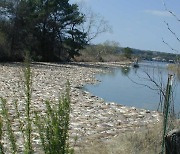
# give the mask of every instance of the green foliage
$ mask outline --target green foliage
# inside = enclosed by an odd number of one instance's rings
[[[70,106],[69,87],[67,89],[66,95],[62,97],[59,100],[57,107],[52,107],[51,104],[53,102],[48,101],[44,102],[46,103],[46,115],[45,115],[42,117],[38,116],[37,112],[36,115],[36,121],[35,123],[38,128],[40,136],[41,141],[43,146],[43,148],[46,154],[57,154],[61,153],[64,154],[68,153],[72,153],[72,150],[70,150],[68,142],[68,134],[69,122]]]
[[[26,126],[25,137],[26,135],[25,146],[25,152],[26,154],[30,154],[33,153],[32,146],[31,133],[32,135],[32,123],[30,111],[31,111],[30,107],[31,103],[31,96],[32,84],[31,79],[32,81],[31,77],[32,77],[30,65],[30,61],[28,52],[26,52],[25,61],[24,73],[25,83],[25,89],[24,87],[25,93],[25,103],[26,101],[25,105],[26,117],[27,118],[26,121],[27,122]]]
[[[3,127],[3,123],[1,117],[0,118],[0,153],[3,154],[4,154],[4,151],[2,142],[2,138],[3,134],[2,136],[3,130],[2,131]]]
[[[46,61],[60,60],[64,56],[70,59],[71,58],[78,54],[79,49],[82,49],[85,44],[87,43],[86,38],[86,33],[80,30],[80,25],[84,23],[84,16],[80,13],[76,4],[70,4],[68,0],[61,0],[63,1],[55,0],[52,1],[48,0],[18,0],[16,1],[4,1],[0,3],[0,6],[2,9],[0,17],[0,26],[3,32],[8,36],[6,41],[10,43],[9,44],[10,55],[12,59],[14,58],[17,60],[23,60],[24,53],[21,51],[29,50],[31,55],[33,59],[37,60]],[[7,27],[9,28],[7,31]]]
[[[131,59],[133,53],[131,49],[128,47],[126,48],[124,48],[123,52],[125,57],[129,59]]]
[[[9,110],[7,106],[7,101],[5,99],[1,98],[0,97],[1,103],[2,114],[6,122],[5,123],[7,131],[7,133],[10,143],[12,151],[13,154],[16,154],[17,152],[17,148],[15,136],[12,128],[12,125],[9,113]]]
[[[0,31],[0,60],[3,61],[8,60],[9,56],[9,49],[8,44],[6,39],[8,38],[6,37],[5,33],[1,32],[1,29]]]
[[[64,154],[73,153],[73,149],[70,148],[69,145],[68,141],[69,137],[68,133],[70,116],[70,103],[69,88],[67,88],[66,95],[62,96],[59,100],[59,102],[57,108],[54,108],[49,104],[53,102],[48,101],[44,102],[46,103],[46,113],[43,117],[39,115],[36,111],[35,114],[35,122],[34,122],[38,129],[38,131],[41,141],[44,153],[49,154],[57,154],[62,153]],[[2,115],[5,120],[5,125],[7,128],[7,132],[9,141],[11,144],[11,150],[9,149],[14,154],[18,152],[17,149],[18,148],[17,144],[17,140],[14,133],[10,115],[9,114],[9,109],[7,105],[7,101],[1,97],[1,101]],[[20,117],[19,112],[16,105],[16,113],[20,127],[20,131],[21,131],[24,139],[25,136],[26,140],[26,143],[24,143],[25,151],[23,152],[29,154],[33,153],[32,142],[31,140],[32,138],[31,134],[32,130],[30,126],[29,127],[29,123],[32,123],[32,119],[25,121],[27,122],[27,126],[24,132],[23,127],[23,125],[20,120]],[[3,133],[5,133],[6,132],[2,130],[2,121],[0,121],[0,149],[3,154],[3,146],[1,143]]]
[[[14,130],[15,130],[14,126],[12,122],[12,118],[16,118],[17,123],[20,129],[15,131],[20,131],[21,137],[22,135],[24,149],[23,153],[30,154],[34,153],[34,149],[32,145],[32,131],[38,131],[42,145],[44,153],[49,154],[57,154],[61,153],[65,154],[69,153],[73,153],[73,149],[70,149],[68,141],[69,137],[68,133],[70,117],[70,97],[69,95],[70,91],[69,87],[71,86],[67,83],[66,93],[60,98],[57,106],[52,106],[53,102],[47,101],[45,102],[46,106],[46,114],[42,117],[39,113],[34,111],[31,106],[32,86],[32,74],[30,66],[30,59],[27,53],[25,60],[24,75],[24,80],[25,102],[24,106],[25,108],[25,116],[20,113],[18,107],[18,103],[16,100],[11,107],[12,109],[10,109],[7,103],[6,99],[0,98],[1,109],[2,119],[0,117],[0,152],[3,154],[4,152],[4,148],[2,142],[1,142],[4,135],[7,134],[9,143],[10,143],[11,147],[7,147],[7,151],[14,154],[18,153],[18,151],[21,145],[17,144],[18,140],[16,137]],[[37,126],[37,130],[32,128],[33,122]],[[14,112],[15,110],[14,115],[9,114],[13,108]],[[2,129],[3,125],[4,120],[4,125],[6,129]],[[33,117],[35,118],[33,121]]]

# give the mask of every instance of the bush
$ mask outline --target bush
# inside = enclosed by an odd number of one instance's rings
[[[35,113],[36,121],[35,123],[38,128],[39,133],[42,145],[45,153],[50,154],[61,154],[72,153],[73,151],[69,148],[68,139],[69,118],[70,108],[70,103],[69,90],[69,86],[67,89],[66,95],[61,98],[56,108],[53,109],[50,104],[51,103],[50,101],[46,101],[46,115],[42,117],[38,116],[38,114],[37,112]]]

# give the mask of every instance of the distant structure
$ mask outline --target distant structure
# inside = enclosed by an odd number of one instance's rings
[[[136,58],[133,64],[134,69],[135,68],[138,68],[139,66],[138,62],[138,58]]]

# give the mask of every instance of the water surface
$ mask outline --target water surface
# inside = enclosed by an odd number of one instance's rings
[[[160,100],[159,91],[157,90],[152,90],[154,89],[158,89],[154,82],[153,81],[157,82],[159,84],[163,84],[165,88],[166,87],[168,76],[168,74],[173,72],[169,72],[166,68],[167,64],[165,63],[161,63],[141,62],[139,68],[134,68],[130,66],[113,68],[108,71],[108,73],[95,75],[97,76],[95,77],[102,82],[95,85],[93,85],[89,84],[84,87],[85,89],[93,94],[102,98],[106,101],[109,102],[115,102],[124,105],[129,106],[133,106],[138,108],[142,108],[152,110],[157,110]],[[178,112],[180,111],[180,90],[179,81],[178,79],[177,81],[175,76],[173,91],[174,91],[173,99],[175,106],[175,111]]]

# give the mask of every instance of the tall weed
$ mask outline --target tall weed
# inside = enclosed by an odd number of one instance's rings
[[[19,110],[17,101],[11,106],[15,112],[14,111],[15,116],[10,114],[11,110],[7,103],[7,100],[3,98],[0,98],[2,121],[0,117],[0,153],[4,154],[8,151],[10,153],[20,153],[19,149],[26,154],[31,154],[36,152],[33,146],[32,135],[32,131],[38,131],[41,143],[42,148],[42,152],[46,154],[61,154],[73,153],[73,149],[70,149],[68,141],[69,137],[68,131],[69,127],[70,113],[70,96],[69,94],[70,90],[70,86],[68,82],[66,92],[62,97],[60,97],[57,105],[52,107],[52,104],[55,104],[55,102],[45,101],[46,110],[46,114],[42,116],[32,108],[31,100],[32,98],[32,73],[31,71],[29,55],[27,54],[25,59],[24,76],[24,83],[25,101],[24,105],[25,109],[25,118]],[[24,149],[21,149],[22,145],[18,145],[18,139],[16,135],[14,126],[11,120],[15,117],[19,127],[19,131],[23,140],[23,145]],[[10,144],[10,147],[4,145],[2,141],[5,134],[9,137],[7,139]],[[37,129],[38,130],[34,130],[35,127],[33,127],[34,123]],[[5,146],[9,149],[4,150]]]
[[[67,89],[66,94],[60,98],[57,106],[53,109],[51,105],[52,102],[48,101],[44,102],[46,103],[46,115],[42,117],[38,116],[37,112],[35,113],[36,125],[38,128],[38,132],[39,130],[40,137],[43,147],[44,150],[46,154],[57,154],[61,153],[63,154],[67,153],[71,153],[74,151],[69,148],[68,139],[69,137],[68,132],[69,124],[70,106],[69,87],[68,85]]]

